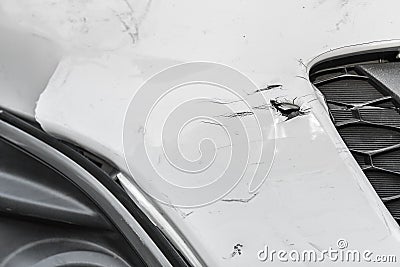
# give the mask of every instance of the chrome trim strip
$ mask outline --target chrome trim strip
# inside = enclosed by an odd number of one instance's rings
[[[122,173],[118,173],[117,177],[121,184],[128,193],[129,197],[133,200],[135,204],[141,208],[155,225],[162,231],[173,244],[183,255],[189,262],[193,266],[206,266],[202,261],[195,251],[190,245],[159,210],[155,206],[148,198],[145,193],[140,190],[137,185],[128,178]]]

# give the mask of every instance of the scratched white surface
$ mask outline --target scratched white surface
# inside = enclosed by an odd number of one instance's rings
[[[130,98],[144,80],[164,68],[178,63],[198,60],[219,62],[236,68],[252,78],[260,87],[273,83],[283,83],[283,89],[269,92],[267,97],[274,97],[283,93],[291,97],[301,96],[314,92],[309,82],[296,76],[307,76],[307,69],[302,65],[322,53],[340,47],[374,41],[394,40],[399,37],[398,1],[243,1],[239,0],[209,1],[140,1],[29,1],[1,0],[2,23],[9,28],[19,28],[29,36],[33,34],[44,37],[59,45],[64,53],[59,65],[37,103],[36,118],[47,132],[76,143],[115,162],[122,169],[126,168],[122,154],[122,121]],[[255,198],[247,202],[225,201],[231,199],[246,199],[250,197],[241,185],[223,200],[202,208],[191,210],[164,208],[210,266],[254,266],[267,264],[257,261],[257,252],[266,245],[276,249],[312,249],[321,250],[336,246],[337,239],[345,238],[353,249],[368,249],[378,254],[392,254],[400,256],[400,240],[398,227],[371,189],[361,171],[345,150],[321,105],[314,100],[312,113],[283,123],[277,122],[276,143],[277,153],[271,172]],[[243,244],[242,254],[231,257],[234,245]],[[370,44],[346,50],[365,49],[376,44]]]

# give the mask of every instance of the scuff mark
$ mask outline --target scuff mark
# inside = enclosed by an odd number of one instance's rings
[[[254,93],[258,93],[271,90],[273,89],[277,89],[278,88],[282,89],[283,85],[281,84],[270,84],[272,85],[267,85],[267,87],[258,89],[254,91]]]
[[[117,17],[120,22],[124,28],[124,30],[130,37],[132,41],[132,44],[134,44],[138,41],[139,37],[139,32],[138,25],[135,23],[129,23],[124,20],[122,14],[116,14]],[[132,21],[133,19],[133,15],[131,14],[129,14],[129,20]]]
[[[140,126],[137,131],[139,131],[137,132],[143,135],[145,135],[145,130],[144,126]]]
[[[347,24],[349,16],[349,14],[347,11],[342,18],[335,24],[335,27],[336,31],[339,31],[343,25]]]
[[[235,245],[234,244],[233,250],[229,256],[227,257],[223,257],[223,259],[229,259],[234,257],[238,255],[242,255],[243,252],[242,251],[243,245],[239,243]]]
[[[297,78],[300,78],[309,82],[309,79],[306,77],[299,75],[294,76]]]
[[[321,250],[318,246],[311,242],[308,242],[308,244],[318,251],[321,252],[322,252],[322,248]]]
[[[178,208],[174,207],[173,208],[179,215],[180,217],[181,215],[182,219],[186,219],[186,218],[194,213],[194,211],[188,212],[189,213],[184,212]]]
[[[223,199],[220,201],[227,202],[235,202],[244,203],[248,203],[255,198],[258,194],[259,193],[256,193],[251,196],[252,197],[246,198],[240,198],[234,199],[236,198],[230,199]]]
[[[66,73],[62,82],[60,86],[60,87],[64,86],[67,82],[71,74],[71,69],[68,69],[67,73]]]
[[[258,89],[250,93],[244,91],[248,96],[255,95],[253,94],[260,93],[265,91],[269,91],[275,89],[282,89],[284,85],[280,84],[270,84],[265,87]],[[219,99],[215,99],[213,100],[207,100],[207,102],[215,103],[216,104],[232,104],[240,102],[246,102],[246,100],[244,99],[233,100],[231,101]]]
[[[303,66],[307,71],[308,69],[307,65],[303,62],[303,59],[296,59],[299,64],[299,65]]]
[[[265,162],[256,162],[252,163],[247,164],[249,165],[259,165],[267,163]]]
[[[195,212],[193,211],[192,211],[188,213],[181,212],[181,215],[183,219],[185,219],[189,216]]]
[[[201,123],[214,125],[222,127],[226,127],[222,124],[217,122],[207,121],[203,121],[205,120],[201,121]]]
[[[349,0],[342,0],[341,2],[341,6],[342,8],[346,6],[347,4],[348,6]]]
[[[262,110],[267,109],[272,106],[268,104],[263,104],[263,105],[251,107],[254,109],[257,109]]]
[[[129,9],[132,14],[134,13],[134,9],[133,8],[129,2],[128,0],[123,0]]]
[[[220,149],[229,148],[227,147],[232,147],[232,144],[228,144],[230,145],[221,146],[216,148],[217,150]]]
[[[221,116],[225,117],[230,118],[240,117],[244,117],[252,115],[254,115],[254,112],[250,111],[243,111],[241,112],[236,112],[231,114],[223,115]]]
[[[217,99],[213,100],[207,100],[207,102],[215,103],[216,104],[231,104],[241,102],[245,102],[245,100],[243,99],[228,101],[226,100]]]
[[[144,11],[142,15],[136,18],[134,9],[130,3],[129,0],[122,0],[125,4],[127,7],[129,11],[121,13],[116,13],[114,10],[116,16],[124,28],[124,31],[128,34],[132,41],[132,44],[136,44],[139,39],[139,29],[141,24],[149,12],[151,4],[152,4],[152,0],[149,0],[146,5]]]
[[[382,208],[381,210],[380,208],[380,212],[384,223],[387,231],[388,231],[388,235],[387,233],[388,236],[392,234],[392,232],[391,227],[390,227],[385,215]],[[360,187],[361,189],[361,186]]]
[[[150,8],[152,4],[152,1],[154,0],[148,0],[147,4],[142,15],[139,18],[137,24],[138,22],[138,26],[140,26],[142,22],[143,22],[150,10]],[[129,0],[125,0],[127,1]]]
[[[187,219],[186,218],[194,213],[194,211],[191,211],[187,213],[183,211],[174,205],[172,203],[169,198],[166,194],[162,193],[165,196],[169,206],[179,214],[179,217],[180,215],[183,219]]]

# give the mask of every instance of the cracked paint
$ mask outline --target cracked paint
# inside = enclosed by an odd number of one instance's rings
[[[160,207],[210,266],[264,266],[256,257],[256,252],[266,244],[279,248],[310,249],[315,244],[320,248],[326,249],[340,237],[345,237],[352,247],[371,250],[381,254],[398,254],[400,243],[399,230],[390,215],[380,202],[336,132],[321,101],[313,101],[319,96],[308,80],[308,70],[315,62],[344,53],[400,45],[398,30],[398,12],[379,2],[348,1],[342,9],[342,1],[311,1],[306,5],[301,1],[258,1],[251,3],[237,0],[221,1],[152,1],[151,6],[145,1],[129,1],[130,9],[126,1],[68,1],[56,4],[51,0],[29,1],[4,0],[1,5],[2,15],[1,20],[9,19],[9,25],[21,25],[28,33],[35,32],[60,44],[65,50],[55,73],[48,69],[46,75],[52,76],[38,102],[35,116],[44,129],[58,138],[71,141],[113,162],[127,173],[123,157],[121,135],[124,114],[130,98],[144,81],[164,68],[183,62],[201,60],[220,62],[239,69],[255,81],[260,92],[249,92],[249,98],[254,97],[297,99],[299,106],[308,101],[311,109],[307,116],[299,116],[288,123],[279,123],[280,116],[275,117],[275,135],[266,136],[276,140],[276,156],[269,177],[248,203],[220,201],[182,214],[167,205]],[[225,196],[224,200],[245,200],[253,196],[248,191],[249,180],[244,180],[243,184]],[[214,99],[216,103],[234,106],[239,116],[247,114],[246,122],[251,116],[241,102],[222,97]],[[224,259],[238,241],[246,245],[246,252],[229,260]],[[252,112],[265,112],[272,107],[268,104],[254,108]],[[130,29],[126,28],[116,14],[128,14],[134,10],[132,22],[129,14],[121,17]],[[248,142],[260,148],[260,138],[255,137]],[[218,146],[220,152],[229,149],[229,143]],[[346,11],[351,21],[337,25],[346,15]],[[206,123],[198,123],[202,127],[222,128]],[[144,183],[151,178],[134,177]],[[375,23],[370,23],[370,17],[380,17]],[[250,158],[249,163],[258,163],[257,159]],[[267,89],[267,85],[282,85]],[[247,169],[255,168],[257,164],[252,164]],[[166,164],[161,159],[159,165]]]
[[[243,111],[241,112],[236,112],[231,114],[223,115],[221,116],[229,118],[244,117],[254,115],[254,112],[250,111]]]
[[[296,99],[299,99],[296,97],[291,101],[287,99],[271,99],[270,101],[271,105],[275,110],[279,112],[279,114],[286,117],[286,121],[287,121],[296,117],[308,114],[310,111],[311,107],[307,106],[308,102],[307,103],[303,103],[301,106],[295,103]]]
[[[243,199],[223,199],[220,201],[227,202],[235,202],[244,203],[248,203],[256,197],[258,193],[256,193],[251,196],[251,197]]]
[[[268,85],[267,87],[256,90],[254,93],[257,93],[270,90],[278,88],[282,88],[282,85],[280,84],[271,84],[273,85]]]
[[[226,259],[233,258],[233,257],[242,255],[243,251],[243,245],[239,243],[233,246],[233,250],[229,256],[227,257],[223,257],[223,259]]]

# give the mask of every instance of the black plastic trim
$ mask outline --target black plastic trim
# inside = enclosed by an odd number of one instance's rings
[[[182,256],[174,247],[164,235],[149,219],[129,197],[125,191],[106,173],[85,157],[63,143],[39,129],[15,116],[5,111],[0,111],[0,120],[5,122],[25,132],[43,142],[62,153],[83,168],[93,176],[115,196],[121,203],[132,215],[152,240],[156,243],[160,250],[173,266],[190,266]]]

